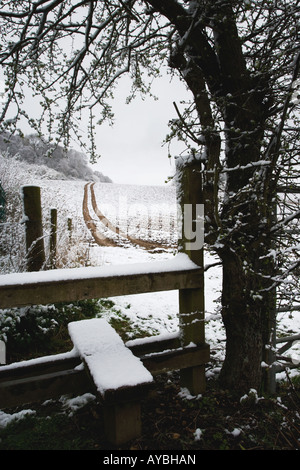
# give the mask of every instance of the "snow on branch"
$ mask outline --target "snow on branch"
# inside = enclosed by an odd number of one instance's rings
[[[281,221],[277,224],[271,229],[271,233],[272,233],[279,230],[285,226],[290,222],[295,219],[300,219],[300,210],[299,210],[294,213],[290,215]]]

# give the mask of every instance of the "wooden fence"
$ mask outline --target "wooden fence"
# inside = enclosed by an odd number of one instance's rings
[[[153,375],[170,370],[180,370],[181,385],[189,389],[193,395],[205,391],[205,365],[209,360],[209,347],[205,342],[204,315],[204,281],[203,248],[195,250],[188,249],[184,233],[179,242],[179,256],[171,261],[136,265],[94,268],[95,267],[45,271],[39,271],[29,262],[29,272],[0,276],[0,308],[22,307],[30,305],[55,303],[161,291],[179,290],[179,335],[144,339],[142,343],[129,342],[128,346],[143,362]],[[73,351],[65,354],[51,356],[0,367],[0,408],[51,398],[69,393],[80,393],[90,389],[90,384],[84,371],[76,367],[81,361],[78,355]],[[181,168],[178,174],[178,201],[183,210],[185,204],[195,205],[203,203],[200,176],[200,162],[193,161]],[[40,219],[34,221],[35,232],[27,243],[36,246],[34,240],[40,238]],[[280,339],[288,344],[300,337]],[[52,225],[55,226],[56,214],[53,213]],[[52,233],[52,243],[55,247],[55,235]],[[30,219],[30,207],[25,214]],[[269,391],[274,385],[274,374]],[[36,253],[41,253],[41,248]]]
[[[160,291],[179,290],[179,334],[166,337],[152,337],[137,343],[132,342],[128,347],[139,357],[153,375],[171,370],[180,370],[182,386],[188,388],[192,394],[199,394],[205,390],[205,365],[209,360],[209,346],[205,343],[204,328],[204,283],[203,248],[196,250],[185,250],[187,240],[183,236],[179,243],[179,254],[173,260],[144,264],[81,268],[44,271],[33,270],[29,261],[29,272],[0,276],[0,308],[23,307],[29,305],[56,303]],[[55,397],[69,393],[81,393],[90,389],[90,384],[85,372],[76,367],[81,361],[75,351],[68,353],[31,360],[0,367],[0,408],[12,406]],[[177,181],[181,188],[178,201],[182,208],[187,204],[202,204],[202,195],[200,181],[200,162],[193,162],[180,169],[180,176]],[[36,238],[40,238],[40,220],[35,222]],[[53,214],[53,226],[55,223],[55,215]],[[30,216],[25,212],[29,220]]]

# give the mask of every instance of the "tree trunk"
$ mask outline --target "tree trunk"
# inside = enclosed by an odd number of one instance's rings
[[[275,327],[274,290],[271,289],[271,282],[270,274],[274,268],[273,260],[266,245],[260,244],[260,250],[255,249],[254,245],[250,245],[247,250],[248,254],[246,257],[242,247],[239,254],[237,249],[223,251],[221,255],[223,263],[222,315],[226,333],[226,355],[220,376],[220,381],[223,387],[239,393],[247,393],[252,387],[260,392],[269,390],[269,376],[273,360],[272,347],[272,340]]]
[[[262,325],[261,310],[255,301],[249,302],[248,292],[249,292],[248,280],[239,257],[231,253],[227,256],[223,256],[223,279],[222,302],[222,316],[226,332],[226,356],[221,373],[220,379],[223,386],[231,390],[242,391],[249,391],[250,388],[256,388],[261,384],[262,340]]]

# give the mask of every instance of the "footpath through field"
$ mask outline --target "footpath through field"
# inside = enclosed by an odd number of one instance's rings
[[[88,183],[84,186],[83,207],[83,217],[86,225],[93,237],[96,243],[100,246],[123,246],[126,241],[134,245],[137,245],[149,251],[159,248],[168,248],[171,246],[153,241],[142,240],[124,233],[106,217],[98,207],[94,190],[94,183]],[[90,190],[92,208],[95,214],[104,227],[108,229],[118,237],[110,237],[98,230],[97,223],[92,217],[89,210],[89,192]]]

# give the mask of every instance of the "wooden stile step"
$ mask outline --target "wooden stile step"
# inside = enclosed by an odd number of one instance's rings
[[[153,380],[151,373],[146,369],[140,359],[133,354],[126,346],[120,337],[107,321],[102,319],[89,319],[68,324],[69,333],[74,345],[83,361],[97,391],[104,404],[104,417],[106,434],[109,441],[117,445],[139,436],[141,432],[141,419],[140,402],[143,396],[148,392]]]

